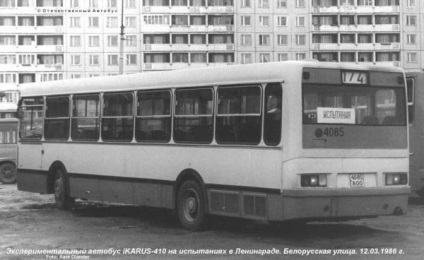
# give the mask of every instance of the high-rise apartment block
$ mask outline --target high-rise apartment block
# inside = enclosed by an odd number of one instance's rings
[[[417,0],[0,0],[0,91],[3,97],[0,103],[0,117],[4,117],[6,106],[16,109],[18,94],[19,84],[24,83],[118,74],[120,61],[123,61],[124,73],[132,73],[200,67],[288,60],[315,59],[322,61],[331,61],[396,66],[409,70],[420,70],[424,68],[424,26],[424,2]],[[124,26],[124,54],[120,56],[121,32],[122,22]]]

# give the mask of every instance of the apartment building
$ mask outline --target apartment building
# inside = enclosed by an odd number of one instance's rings
[[[19,83],[55,80],[118,74],[121,59],[124,65],[124,73],[134,73],[187,68],[288,60],[315,59],[322,61],[350,62],[367,64],[396,66],[411,70],[420,70],[424,68],[424,37],[422,24],[424,20],[424,2],[417,0],[0,0],[0,91],[2,95],[0,106],[0,117],[4,117],[6,104],[9,110],[14,110],[18,97]],[[121,27],[122,20],[124,25],[124,56],[120,57]]]

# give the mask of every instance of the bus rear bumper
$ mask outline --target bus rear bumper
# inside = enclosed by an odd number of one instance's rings
[[[307,190],[303,189],[293,190],[284,190],[282,196],[283,220],[298,219],[338,219],[351,218],[372,217],[382,215],[400,215],[406,212],[410,190],[410,186],[403,186],[401,187],[380,188],[346,189],[331,189]]]

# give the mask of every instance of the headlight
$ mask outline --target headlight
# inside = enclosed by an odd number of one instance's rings
[[[327,185],[327,174],[302,174],[301,177],[301,187],[326,187]]]
[[[407,173],[385,173],[385,177],[386,185],[406,185],[408,181],[408,178]]]

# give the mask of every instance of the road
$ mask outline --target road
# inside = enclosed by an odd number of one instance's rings
[[[77,201],[76,207],[69,211],[62,211],[55,208],[52,196],[17,191],[16,185],[0,185],[0,259],[200,259],[256,259],[260,258],[283,259],[304,258],[311,259],[422,259],[424,255],[424,203],[418,200],[412,200],[405,216],[389,216],[336,223],[311,223],[303,227],[281,227],[262,223],[224,218],[212,218],[207,229],[201,232],[188,232],[180,228],[176,219],[170,211],[147,208],[100,204]]]

